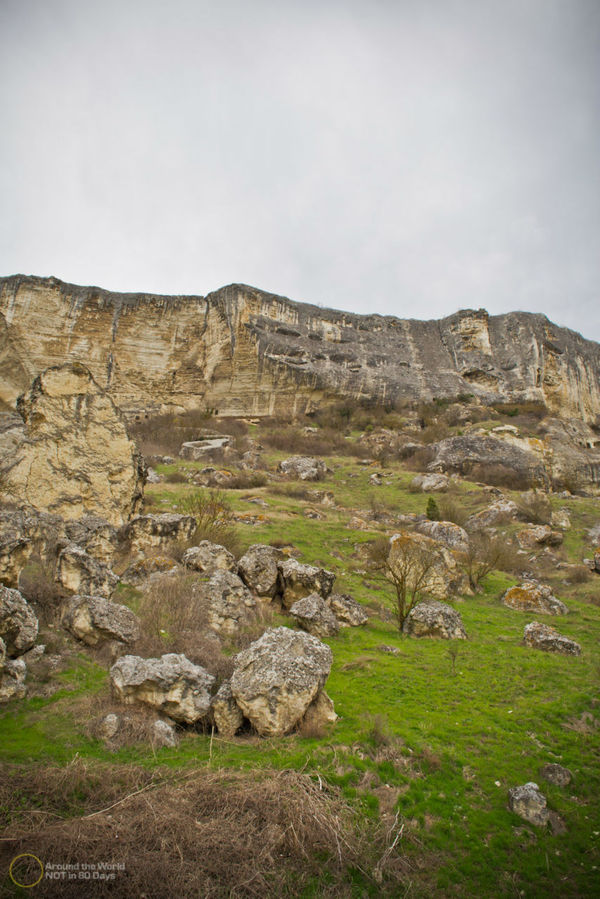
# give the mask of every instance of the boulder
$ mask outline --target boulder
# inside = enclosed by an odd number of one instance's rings
[[[16,510],[0,509],[0,582],[10,587],[18,587],[20,574],[30,559],[35,558],[48,564],[48,568],[54,569],[58,550],[62,541],[66,540],[65,521],[59,516],[40,512],[30,507]]]
[[[426,535],[454,551],[467,552],[469,548],[469,538],[467,532],[460,526],[451,522],[443,521],[431,521],[427,520],[419,522],[416,526],[418,532]]]
[[[230,446],[233,438],[229,435],[205,433],[200,439],[183,443],[180,449],[179,454],[180,458],[195,461],[201,460],[221,454],[226,447]]]
[[[331,593],[328,598],[329,605],[338,622],[341,627],[353,627],[365,625],[368,621],[368,617],[362,606],[355,600],[347,594],[337,594]]]
[[[168,556],[159,554],[153,554],[138,559],[131,564],[121,576],[121,581],[126,584],[134,586],[138,586],[144,584],[153,574],[164,574],[174,572],[178,567],[177,562],[172,558]]]
[[[10,658],[15,658],[24,654],[34,645],[38,632],[38,620],[31,607],[19,591],[0,585],[0,637],[3,641],[6,655]]]
[[[252,450],[243,453],[241,457],[240,467],[244,470],[257,470],[261,468],[262,464],[262,458],[259,452]]]
[[[24,439],[3,458],[0,469],[7,497],[20,504],[26,503],[39,510],[55,513],[67,519],[78,519],[87,513],[100,515],[113,525],[119,526],[137,512],[142,503],[145,472],[143,460],[127,433],[123,417],[108,394],[94,380],[88,369],[77,362],[46,369],[36,377],[29,391],[18,398],[17,408],[25,423]]]
[[[68,601],[62,615],[62,623],[69,632],[88,645],[93,646],[108,640],[114,640],[124,643],[131,643],[136,641],[140,635],[139,619],[128,607],[108,601],[103,596],[75,595]]]
[[[244,717],[232,694],[230,681],[224,681],[216,694],[213,698],[211,704],[211,713],[214,724],[219,734],[223,737],[233,737],[243,725]]]
[[[524,633],[524,644],[527,646],[549,652],[554,652],[567,655],[579,656],[581,653],[581,648],[579,644],[563,635],[560,634],[556,629],[544,624],[535,621],[525,626]]]
[[[177,543],[190,541],[196,529],[196,520],[191,516],[174,513],[138,515],[120,530],[120,537],[128,543],[132,551],[144,551],[150,548],[160,548]]]
[[[97,724],[97,736],[104,740],[111,741],[116,737],[121,727],[122,722],[120,716],[114,713],[109,713]]]
[[[336,617],[325,599],[315,592],[295,602],[290,608],[289,612],[304,630],[317,637],[324,638],[337,635],[339,631],[339,625]]]
[[[417,637],[432,637],[446,639],[468,639],[466,634],[460,613],[447,604],[436,600],[426,600],[415,605],[405,619],[402,630],[407,635]]]
[[[563,508],[553,511],[551,515],[551,525],[555,528],[560,528],[563,530],[567,530],[571,528],[570,510]]]
[[[559,764],[553,763],[548,763],[539,769],[539,773],[542,778],[555,785],[562,787],[569,786],[573,776],[571,770]]]
[[[215,678],[203,668],[192,663],[184,655],[170,653],[157,658],[144,659],[133,655],[122,656],[110,669],[111,683],[117,697],[126,703],[142,702],[163,713],[174,720],[193,724],[206,716],[210,707],[210,694]]]
[[[238,576],[228,570],[217,570],[208,582],[198,583],[194,588],[204,600],[208,618],[208,625],[217,633],[228,637],[238,634],[241,628],[247,625],[253,620],[257,605],[257,601]]]
[[[335,578],[334,573],[318,567],[300,563],[294,559],[288,559],[278,563],[282,584],[282,602],[285,608],[289,609],[294,602],[312,593],[318,593],[325,599],[331,592]]]
[[[327,470],[326,464],[323,460],[312,457],[297,455],[281,461],[278,466],[278,471],[291,479],[298,479],[304,481],[316,481],[320,480],[324,477]]]
[[[170,724],[162,719],[157,719],[152,726],[152,741],[155,747],[177,748],[178,740],[174,727]]]
[[[79,546],[95,559],[110,566],[118,549],[118,531],[107,520],[95,515],[85,515],[81,519],[65,521],[65,534],[67,540]]]
[[[401,531],[390,538],[389,564],[398,570],[407,568],[409,580],[420,570],[427,568],[421,589],[426,594],[437,599],[445,599],[450,595],[470,592],[468,579],[451,551],[442,543],[422,534]]]
[[[324,690],[320,690],[315,698],[309,706],[300,722],[300,726],[310,732],[319,733],[323,728],[327,728],[337,722],[338,716],[335,711],[333,702]]]
[[[330,671],[333,657],[330,648],[310,634],[283,627],[268,630],[256,641],[236,657],[234,670],[231,680],[232,695],[243,713],[250,721],[259,734],[277,736],[289,733],[303,717],[311,703],[324,686]]]
[[[543,827],[547,825],[549,821],[549,813],[545,796],[539,791],[539,787],[534,782],[530,782],[513,788],[508,791],[508,803],[510,810],[529,823],[538,826]]]
[[[7,656],[6,651],[6,646],[3,639],[0,636],[0,674],[5,666]]]
[[[0,703],[4,703],[14,699],[20,699],[24,697],[26,693],[25,681],[27,672],[26,664],[24,659],[6,659],[4,666],[0,671]]]
[[[186,568],[208,574],[212,574],[219,570],[235,571],[236,567],[236,562],[233,554],[220,544],[216,544],[204,539],[197,545],[186,550],[183,555],[182,559],[182,563]]]
[[[519,512],[517,504],[512,500],[504,498],[500,498],[485,509],[480,512],[470,516],[467,522],[467,527],[471,529],[495,527],[508,522],[517,518]]]
[[[520,585],[509,588],[502,597],[503,604],[510,608],[520,611],[531,612],[553,615],[564,615],[568,613],[568,609],[564,603],[553,596],[551,587],[534,581],[523,581]]]
[[[535,549],[541,546],[558,546],[562,544],[563,540],[563,534],[559,531],[552,530],[551,526],[545,525],[537,525],[537,526],[526,528],[518,532],[516,536],[519,544],[523,549],[530,550]]]
[[[446,475],[437,473],[419,474],[411,480],[410,486],[410,490],[415,492],[420,490],[425,493],[438,492],[442,492],[447,490],[450,482],[450,480]]]
[[[500,465],[503,471],[511,471],[516,479],[530,484],[548,486],[549,479],[540,457],[525,447],[504,439],[483,434],[471,433],[447,438],[431,446],[436,455],[428,466],[429,472],[457,473],[464,476],[468,476],[475,472],[475,476],[480,480],[484,480],[486,467],[492,469]]]
[[[117,586],[119,578],[105,563],[97,561],[80,547],[75,544],[69,544],[60,551],[57,564],[56,579],[65,592],[69,594],[104,596],[108,598]]]
[[[280,592],[280,577],[278,563],[285,559],[284,554],[278,549],[274,547],[260,544],[253,544],[239,560],[238,565],[238,573],[250,590],[261,598],[272,599]]]
[[[157,484],[162,482],[162,478],[152,467],[148,467],[146,483],[151,484]]]

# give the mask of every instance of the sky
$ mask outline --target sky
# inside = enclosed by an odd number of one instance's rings
[[[535,311],[600,341],[600,0],[209,0],[0,0],[0,275],[33,274],[120,291],[200,295],[237,281],[298,300],[351,311],[427,319],[443,317],[463,308],[485,308],[494,314],[515,310]]]

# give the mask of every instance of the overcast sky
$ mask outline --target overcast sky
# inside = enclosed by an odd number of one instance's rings
[[[436,319],[462,308],[538,311],[600,341],[600,0],[227,0],[0,0],[0,274],[37,274],[114,290],[204,294],[230,282],[243,282],[299,300],[347,310]]]

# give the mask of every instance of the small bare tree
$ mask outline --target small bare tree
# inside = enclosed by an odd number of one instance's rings
[[[429,548],[423,545],[415,535],[404,533],[394,536],[391,541],[386,538],[381,538],[372,545],[370,554],[371,570],[380,574],[393,585],[395,592],[395,612],[399,629],[401,629],[410,611],[429,594],[428,584],[435,559]]]
[[[520,561],[513,546],[508,542],[506,535],[500,535],[492,533],[484,529],[477,529],[470,532],[468,550],[460,554],[460,564],[468,577],[471,589],[476,592],[481,592],[483,582],[494,570],[518,570],[520,566]]]

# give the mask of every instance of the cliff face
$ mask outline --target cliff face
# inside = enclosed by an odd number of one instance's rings
[[[388,316],[350,314],[294,302],[244,285],[230,285],[204,297],[112,293],[93,287],[78,287],[53,279],[17,276],[0,279],[0,400],[8,409],[42,369],[69,361],[82,361],[123,410],[211,407],[223,414],[259,415],[307,410],[336,397],[394,400],[398,398],[425,399],[471,393],[491,401],[543,400],[555,415],[595,421],[600,412],[600,346],[552,323],[544,315],[517,313],[489,317],[485,311],[462,311],[440,321],[403,320]]]

